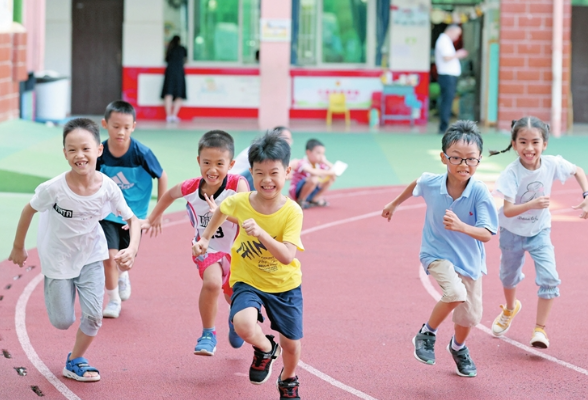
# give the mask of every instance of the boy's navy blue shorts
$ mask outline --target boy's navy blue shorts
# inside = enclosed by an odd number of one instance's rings
[[[123,249],[128,248],[130,241],[130,234],[128,230],[124,230],[121,228],[125,225],[107,220],[101,220],[99,222],[104,232],[106,238],[108,249],[112,249],[119,250]]]
[[[261,307],[263,306],[271,323],[271,329],[280,333],[290,340],[300,340],[303,336],[303,300],[300,286],[289,291],[278,293],[269,293],[263,292],[249,285],[242,282],[236,282],[233,287],[233,293],[231,299],[230,321],[232,321],[235,314],[249,307],[255,307],[258,311],[258,321],[262,323],[264,319],[261,313]]]

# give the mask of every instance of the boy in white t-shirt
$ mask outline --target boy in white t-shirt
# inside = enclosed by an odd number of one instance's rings
[[[98,126],[91,120],[84,118],[75,118],[65,125],[63,134],[64,154],[70,166],[70,170],[38,186],[32,199],[24,208],[18,226],[9,260],[23,267],[28,256],[24,246],[26,234],[35,213],[40,212],[37,246],[44,280],[45,301],[50,321],[58,329],[68,329],[75,321],[75,293],[78,292],[82,315],[74,346],[67,358],[65,367],[62,372],[65,377],[86,382],[100,380],[99,371],[90,365],[83,355],[90,346],[102,323],[102,301],[104,294],[104,274],[103,261],[109,257],[105,236],[98,222],[111,212],[122,217],[129,223],[130,241],[128,248],[120,250],[114,259],[122,271],[130,270],[139,246],[140,236],[140,224],[126,203],[122,193],[116,183],[96,169],[96,162],[102,151]]]

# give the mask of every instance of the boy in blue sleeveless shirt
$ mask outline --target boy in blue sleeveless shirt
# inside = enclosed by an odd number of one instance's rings
[[[103,153],[98,159],[96,168],[111,178],[120,188],[128,205],[136,216],[140,219],[146,219],[152,191],[152,179],[158,179],[158,199],[165,193],[167,186],[167,175],[162,169],[157,159],[150,149],[131,137],[136,125],[136,115],[133,106],[127,102],[118,100],[109,104],[106,109],[102,125],[108,132],[109,138],[103,142]],[[124,229],[125,223],[120,217],[110,214],[100,222],[106,236],[110,258],[104,261],[105,279],[105,285],[109,300],[107,305],[103,311],[103,316],[109,318],[118,318],[121,310],[121,302],[130,298],[131,289],[128,271],[120,272],[112,258],[119,250],[128,246],[129,236],[128,230]],[[155,222],[151,225],[161,225],[161,218]]]

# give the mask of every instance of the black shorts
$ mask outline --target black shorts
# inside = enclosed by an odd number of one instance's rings
[[[121,228],[125,225],[107,220],[101,220],[100,223],[105,234],[107,245],[109,250],[112,249],[119,250],[124,249],[128,247],[130,242],[130,234],[128,230],[124,230]]]
[[[303,302],[301,290],[301,286],[285,292],[277,293],[269,293],[263,292],[249,285],[242,282],[236,282],[233,287],[233,293],[231,298],[230,321],[240,311],[250,307],[255,307],[258,311],[258,321],[263,323],[263,317],[261,313],[261,307],[263,306],[271,323],[271,329],[280,333],[290,340],[300,340],[303,336]]]

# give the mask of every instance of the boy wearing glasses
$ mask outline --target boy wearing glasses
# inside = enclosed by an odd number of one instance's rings
[[[480,322],[482,315],[482,274],[487,274],[483,242],[488,242],[497,231],[498,217],[491,194],[485,184],[473,177],[481,158],[483,142],[476,124],[471,121],[458,121],[449,127],[442,139],[441,162],[447,166],[447,172],[443,174],[423,173],[421,177],[412,183],[395,199],[384,207],[382,216],[389,221],[398,206],[412,196],[423,196],[427,206],[420,253],[420,261],[427,274],[432,275],[443,291],[443,296],[435,306],[429,318],[413,339],[414,355],[418,361],[431,365],[435,364],[435,345],[437,329],[452,311],[455,332],[447,348],[456,364],[458,376],[473,377],[477,375],[476,367],[465,344],[470,330]]]

